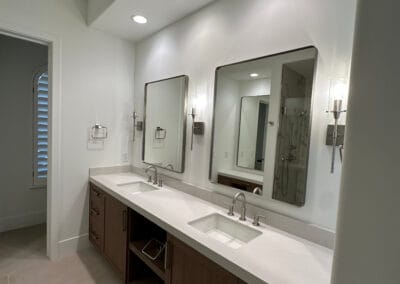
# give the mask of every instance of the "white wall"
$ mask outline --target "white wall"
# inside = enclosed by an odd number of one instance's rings
[[[400,104],[399,87],[400,38],[396,35],[400,35],[400,19],[397,14],[400,9],[400,2],[395,0],[376,1],[372,0],[362,0],[358,5],[356,34],[352,67],[348,114],[348,128],[346,134],[345,149],[336,246],[335,250],[332,283],[337,284],[351,284],[400,283],[400,217],[400,193],[399,189],[400,155],[399,108]]]
[[[271,79],[269,78],[260,78],[262,79],[249,80],[241,81],[240,88],[241,96],[262,96],[269,95],[271,86]]]
[[[212,175],[214,181],[217,181],[217,176],[218,170],[227,169],[235,169],[253,173],[254,171],[237,167],[238,142],[241,107],[241,99],[245,96],[260,96],[258,95],[269,93],[270,83],[270,79],[260,79],[248,81],[232,79],[229,75],[229,71],[226,70],[219,75],[218,84],[219,93],[216,102],[217,115],[215,120],[216,126],[215,139],[213,163],[214,163]],[[253,158],[253,161],[250,167],[254,167],[254,157],[247,157],[247,153],[243,153],[242,159],[242,163]],[[254,119],[258,119],[258,102],[257,109]],[[248,148],[255,148],[255,145],[244,147],[251,152]],[[243,138],[247,137],[246,133]],[[244,139],[242,143],[246,142]]]
[[[271,85],[271,81],[270,78],[263,78],[261,79],[240,81],[240,94],[239,103],[241,102],[239,123],[240,125],[240,132],[238,140],[237,153],[237,163],[235,162],[231,167],[241,170],[236,165],[249,168],[254,170],[255,164],[256,144],[258,127],[259,105],[261,100],[262,101],[268,104]],[[246,99],[247,96],[258,96],[258,99]],[[262,174],[260,171],[254,173]],[[269,120],[267,116],[265,120]],[[267,129],[265,126],[265,130],[267,133]]]
[[[86,1],[67,0],[63,1],[43,0],[30,1],[20,0],[1,0],[0,5],[0,29],[3,23],[8,26],[17,26],[27,30],[42,31],[57,36],[61,42],[61,95],[62,99],[61,128],[61,174],[62,178],[60,191],[59,216],[58,223],[61,227],[58,237],[61,244],[61,251],[66,252],[75,244],[77,236],[86,236],[88,229],[88,167],[105,166],[123,163],[123,153],[129,153],[129,141],[131,121],[129,115],[132,111],[134,57],[132,44],[87,27],[85,22],[86,10]],[[87,147],[87,129],[97,122],[104,124],[109,130],[109,137],[106,141],[102,151],[89,151]]]
[[[356,0],[321,1],[317,0],[256,0],[252,1],[232,0],[220,0],[192,15],[170,26],[136,45],[135,60],[135,108],[141,114],[143,110],[143,87],[146,82],[181,74],[189,74],[189,107],[195,98],[203,98],[206,103],[198,118],[206,122],[206,133],[204,137],[196,137],[193,151],[187,150],[185,174],[175,176],[185,181],[202,187],[215,188],[208,180],[210,148],[211,144],[211,126],[215,67],[226,64],[315,44],[319,51],[314,98],[309,173],[306,206],[299,208],[266,198],[262,199],[248,197],[252,202],[264,207],[334,230],[335,226],[339,192],[340,166],[338,165],[334,175],[329,174],[330,148],[324,145],[327,124],[332,122],[331,116],[326,114],[329,94],[330,78],[347,77],[351,55]],[[138,141],[134,146],[134,165],[142,167],[140,156],[142,146]]]
[[[90,24],[98,18],[108,7],[116,1],[114,0],[87,0],[88,4],[87,13],[87,20],[88,24]]]
[[[244,167],[254,170],[256,158],[256,151],[259,121],[259,115],[260,103],[262,102],[268,105],[269,100],[269,96],[264,95],[250,98],[246,97],[242,97],[242,100],[240,114],[240,132],[238,140],[237,166]],[[264,129],[266,132],[266,125],[268,117],[267,116],[264,122]],[[265,133],[264,138],[264,142],[267,134]]]
[[[216,114],[215,123],[217,131],[214,132],[216,142],[214,146],[213,164],[216,167],[213,167],[212,180],[217,181],[218,174],[217,169],[231,169],[233,164],[235,164],[237,145],[238,130],[240,107],[240,85],[238,81],[232,79],[223,75],[218,77],[218,85],[221,89],[221,92],[216,101],[216,109],[222,110]],[[186,165],[185,172],[188,170],[189,165]],[[193,147],[197,150],[198,145]]]
[[[33,78],[40,68],[47,66],[47,46],[37,44],[6,36],[0,34],[0,114],[1,128],[0,151],[1,162],[0,169],[0,232],[46,222],[46,190],[32,190],[33,142]]]

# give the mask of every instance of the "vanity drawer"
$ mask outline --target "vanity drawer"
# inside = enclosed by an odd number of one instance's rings
[[[92,243],[102,251],[104,248],[104,214],[95,215],[91,213],[90,212],[89,227],[89,238]]]
[[[95,222],[104,222],[104,210],[99,209],[99,207],[94,205],[93,205],[92,201],[90,201],[90,205],[89,214],[90,220],[94,221]]]
[[[90,186],[90,207],[96,210],[96,211],[104,214],[105,202],[105,193],[100,190],[99,188],[92,184]]]
[[[105,213],[105,193],[103,192],[93,184],[90,184],[90,189],[89,212],[89,240],[97,247],[102,251],[104,248],[104,223],[105,217],[104,219]]]

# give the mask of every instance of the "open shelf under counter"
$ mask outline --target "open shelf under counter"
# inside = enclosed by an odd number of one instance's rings
[[[154,260],[151,259],[142,252],[142,250],[145,246],[148,241],[146,240],[139,240],[135,241],[131,241],[129,244],[129,249],[155,273],[156,273],[158,277],[165,281],[165,252],[162,252],[159,257]]]
[[[143,279],[138,279],[128,282],[128,284],[164,284],[164,281],[155,276],[148,276],[146,277],[141,278]]]

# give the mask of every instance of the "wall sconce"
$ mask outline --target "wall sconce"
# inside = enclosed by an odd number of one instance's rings
[[[197,111],[196,106],[199,107],[203,107],[205,104],[205,97],[201,96],[202,97],[199,97],[193,101],[193,106],[189,115],[192,117],[192,123],[191,142],[191,150],[193,150],[193,145],[194,135],[204,135],[205,123],[203,122],[196,122],[195,119],[197,114],[196,109]]]
[[[134,111],[133,114],[133,132],[132,137],[133,135],[133,142],[135,139],[136,131],[142,131],[143,129],[143,121],[137,121],[138,116],[137,112]]]
[[[332,99],[329,101],[333,101],[333,105],[332,110],[326,112],[333,114],[334,120],[334,125],[328,125],[326,143],[326,145],[332,145],[331,173],[335,172],[334,171],[335,161],[336,147],[339,146],[340,150],[341,158],[342,156],[345,126],[343,125],[337,125],[341,114],[342,113],[347,111],[342,109],[344,100],[347,94],[348,90],[348,85],[342,80],[336,80],[331,82],[330,94]]]

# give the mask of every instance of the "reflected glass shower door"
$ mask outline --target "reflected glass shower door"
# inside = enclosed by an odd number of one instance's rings
[[[303,75],[291,68],[290,64],[284,64],[282,71],[281,105],[280,120],[277,143],[274,177],[273,198],[299,206],[304,205],[305,199],[309,146],[310,111],[311,105],[311,89],[312,83]]]

